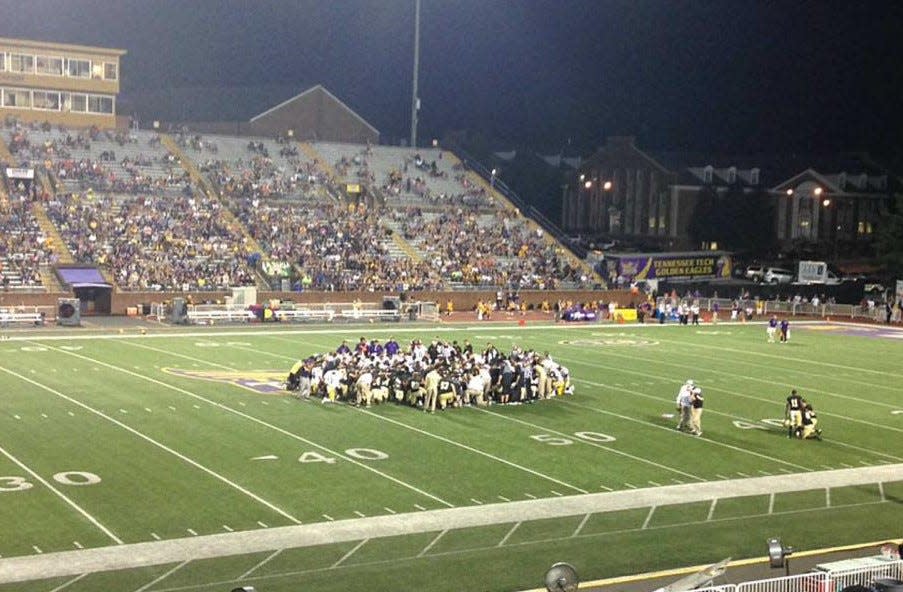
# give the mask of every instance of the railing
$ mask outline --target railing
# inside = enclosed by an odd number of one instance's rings
[[[840,592],[849,586],[856,585],[872,587],[875,581],[881,579],[900,579],[903,575],[903,560],[883,560],[878,559],[875,565],[838,571],[814,571],[802,574],[733,584],[727,584],[697,589],[696,592]]]
[[[781,315],[844,319],[866,319],[874,321],[884,321],[885,311],[880,307],[870,308],[866,306],[843,304],[826,304],[796,303],[792,301],[781,301],[743,299],[739,301],[739,312],[743,313],[748,309],[752,309],[755,315],[759,316],[775,314]],[[701,310],[711,312],[717,307],[721,316],[720,320],[726,320],[725,314],[730,315],[734,300],[722,298],[677,298],[678,302],[686,302],[689,306],[693,301],[697,302]],[[662,296],[657,299],[656,304],[660,303],[671,298]],[[892,320],[899,321],[899,316]]]

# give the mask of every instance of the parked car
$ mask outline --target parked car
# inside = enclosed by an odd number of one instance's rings
[[[770,284],[788,284],[793,282],[795,278],[795,273],[787,269],[775,267],[769,267],[764,271],[763,281]]]
[[[754,281],[759,282],[763,281],[765,272],[765,268],[760,265],[754,265],[746,267],[745,276],[746,279]]]

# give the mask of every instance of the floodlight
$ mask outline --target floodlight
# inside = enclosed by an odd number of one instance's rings
[[[586,189],[590,189],[592,186],[592,181],[588,180],[586,182],[585,180],[584,186]]]
[[[823,189],[820,187],[815,187],[813,191],[813,192],[815,196],[819,196],[823,193]]]
[[[497,174],[497,169],[493,168],[491,171],[491,175],[494,176],[498,175]]]
[[[786,190],[786,194],[789,196],[792,196],[794,192],[795,191],[791,188],[789,188]]]
[[[606,191],[608,191],[612,189],[612,182],[610,181],[605,181],[603,185],[603,189]]]
[[[831,200],[826,198],[822,201],[822,205],[825,207],[829,207],[831,204]]]
[[[794,551],[793,547],[784,546],[779,538],[772,538],[767,540],[767,547],[770,567],[775,568],[779,568],[784,567],[789,576],[789,557]]]
[[[581,174],[579,177],[579,179],[581,182],[585,180],[585,174]]]
[[[548,592],[576,592],[579,584],[579,579],[575,568],[568,563],[560,562],[553,565],[547,572],[544,579]]]

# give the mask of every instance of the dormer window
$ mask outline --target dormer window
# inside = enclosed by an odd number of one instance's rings
[[[760,169],[756,168],[752,168],[750,171],[750,184],[756,186],[754,185],[759,185],[759,179]]]
[[[737,177],[737,168],[732,166],[728,169],[727,174],[727,180],[730,185],[736,183]]]
[[[845,172],[841,172],[838,176],[838,185],[841,190],[845,189],[845,188],[847,184],[847,176]]]
[[[859,185],[862,190],[868,189],[868,181],[869,179],[867,174],[865,173],[861,173],[860,178]]]
[[[713,167],[710,165],[704,168],[703,173],[703,180],[705,184],[711,184],[713,180]]]

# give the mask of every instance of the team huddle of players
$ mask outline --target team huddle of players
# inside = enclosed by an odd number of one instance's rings
[[[554,361],[550,355],[514,346],[506,355],[489,342],[483,352],[475,352],[473,346],[466,340],[461,344],[434,339],[428,346],[416,339],[404,350],[392,337],[384,344],[379,340],[362,337],[353,348],[345,340],[335,351],[300,360],[291,369],[286,381],[287,390],[296,392],[298,397],[322,397],[322,403],[345,401],[355,405],[366,406],[389,401],[421,408],[425,411],[468,405],[511,404],[528,403],[574,392],[568,369]]]
[[[816,439],[821,440],[822,430],[817,427],[818,423],[817,416],[811,404],[806,401],[798,393],[796,389],[793,389],[787,399],[785,411],[785,423],[788,428],[788,438],[811,439]]]

